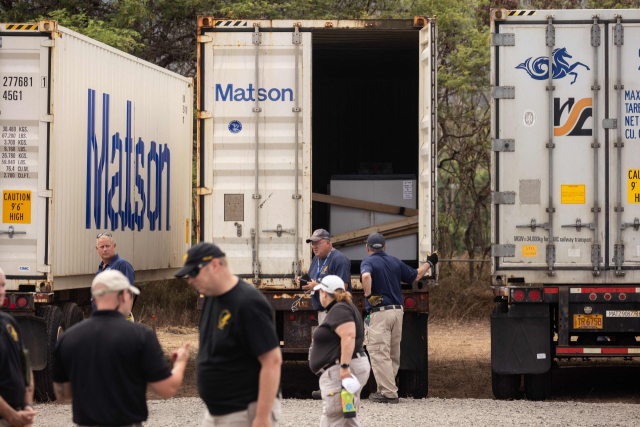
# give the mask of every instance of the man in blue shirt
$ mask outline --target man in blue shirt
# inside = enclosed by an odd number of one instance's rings
[[[332,275],[340,277],[343,281],[346,290],[352,293],[351,276],[351,262],[345,255],[334,249],[330,240],[330,235],[328,231],[324,229],[317,229],[306,242],[311,244],[314,255],[307,275],[312,279],[302,286],[302,289],[306,291],[312,291],[325,276]],[[319,299],[319,292],[312,292],[312,298],[313,308],[318,311],[318,325],[322,324],[327,314]],[[312,397],[317,400],[322,398],[319,390],[312,392]],[[301,277],[297,277],[297,283],[299,287]]]
[[[98,233],[97,238],[96,249],[102,260],[95,275],[107,270],[118,270],[126,276],[132,286],[134,285],[135,274],[133,268],[129,262],[119,256],[116,252],[116,243],[112,234],[108,232]],[[92,299],[92,308],[94,312],[96,309]],[[129,314],[128,320],[133,320],[132,314]]]
[[[367,240],[366,249],[370,256],[361,262],[361,273],[363,288],[366,300],[365,305],[367,310],[370,314],[367,349],[371,360],[371,364],[378,387],[377,392],[370,395],[372,401],[382,403],[398,403],[398,389],[395,383],[395,379],[400,365],[400,346],[402,335],[403,309],[403,302],[401,282],[410,283],[423,277],[438,261],[438,257],[436,253],[429,255],[426,262],[417,270],[410,267],[397,258],[386,254],[386,246],[384,237],[378,233],[372,233]]]

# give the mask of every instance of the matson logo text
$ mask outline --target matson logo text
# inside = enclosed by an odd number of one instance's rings
[[[260,88],[257,89],[250,83],[247,88],[236,87],[234,90],[234,84],[227,84],[225,88],[220,84],[215,84],[215,101],[249,101],[256,101],[255,97],[257,92],[258,101],[266,101],[267,99],[271,101],[293,101],[293,90],[290,88],[270,88],[272,89]]]

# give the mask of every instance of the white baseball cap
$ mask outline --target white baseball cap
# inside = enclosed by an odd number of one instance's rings
[[[340,289],[345,291],[344,282],[340,277],[333,275],[328,275],[323,278],[319,284],[314,287],[313,291],[323,290],[328,293],[334,294],[336,290]]]
[[[132,286],[126,276],[117,270],[106,270],[95,277],[92,283],[91,290],[93,296],[99,296],[108,293],[129,290],[136,295],[140,295],[140,291],[137,287]],[[96,291],[95,288],[98,284],[102,284],[107,287]]]

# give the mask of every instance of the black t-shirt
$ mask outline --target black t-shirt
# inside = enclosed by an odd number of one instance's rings
[[[236,286],[226,293],[217,297],[206,297],[200,321],[200,343],[197,358],[197,381],[199,394],[212,415],[222,415],[245,410],[250,402],[257,401],[261,366],[258,357],[279,346],[270,305],[264,295],[248,283],[240,279]]]
[[[0,312],[0,395],[13,409],[21,408],[24,403],[25,393],[25,387],[21,357],[23,346],[21,333],[17,323],[14,318],[10,315]]]
[[[92,313],[91,318],[75,325],[62,334],[58,340],[53,354],[53,381],[59,383],[71,382],[73,401],[73,422],[80,425],[121,426],[141,422],[147,419],[146,391],[147,383],[161,381],[172,375],[156,335],[145,326],[127,321],[123,315],[114,310],[100,310]]]
[[[355,305],[344,302],[333,302],[328,307],[329,310],[325,319],[322,324],[317,327],[313,335],[313,344],[311,348],[309,361],[310,369],[314,372],[318,371],[327,364],[341,357],[341,338],[334,330],[344,323],[355,322],[356,332],[355,346],[353,356],[363,350],[364,332],[362,317]]]

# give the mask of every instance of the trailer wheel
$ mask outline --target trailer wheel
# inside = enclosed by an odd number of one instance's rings
[[[521,398],[520,391],[521,375],[513,374],[498,374],[492,370],[492,390],[495,397],[500,400],[508,400]]]
[[[47,344],[46,353],[47,365],[43,370],[34,372],[35,394],[37,399],[43,402],[56,400],[53,388],[52,372],[53,349],[59,336],[63,331],[62,322],[62,313],[59,307],[55,306],[45,306],[41,312],[46,323],[47,335]]]
[[[428,370],[399,370],[399,378],[400,384],[399,391],[399,395],[408,397],[412,397],[416,399],[421,399],[426,397],[428,393]]]
[[[77,323],[83,320],[84,318],[83,312],[77,304],[72,302],[68,302],[63,305],[62,310],[62,327],[64,331],[65,331]]]
[[[525,396],[528,400],[535,401],[541,401],[547,399],[551,393],[551,368],[550,370],[541,374],[526,374],[524,377],[524,388]]]

